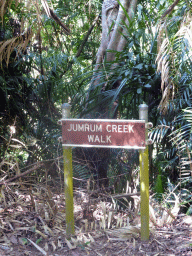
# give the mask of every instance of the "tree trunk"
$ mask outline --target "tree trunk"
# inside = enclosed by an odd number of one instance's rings
[[[102,7],[102,34],[101,43],[97,55],[96,63],[93,77],[90,88],[90,96],[94,91],[97,86],[100,82],[100,72],[98,72],[98,69],[105,66],[108,62],[114,62],[115,64],[112,65],[111,70],[118,65],[115,63],[115,51],[121,52],[124,48],[126,44],[126,36],[128,36],[125,24],[129,27],[129,21],[133,18],[137,4],[137,0],[119,0],[120,6],[117,0],[104,0]],[[97,175],[100,180],[99,184],[106,185],[108,184],[107,175],[108,164],[110,155],[109,149],[97,149],[97,156],[100,156],[100,163],[98,166]],[[109,118],[109,110],[104,107],[100,104],[95,111],[100,113],[99,118]],[[102,88],[103,92],[106,88]],[[113,107],[116,108],[115,103]],[[128,14],[129,20],[127,17]]]
[[[115,54],[112,52],[108,52],[106,55],[106,51],[110,50],[117,51],[121,52],[124,48],[126,43],[126,39],[127,38],[123,37],[127,35],[127,31],[125,25],[124,27],[124,23],[129,26],[129,22],[126,16],[126,12],[131,20],[133,18],[137,3],[137,0],[120,0],[121,5],[119,6],[118,2],[115,0],[104,0],[102,7],[102,35],[101,44],[98,51],[97,56],[97,58],[95,70],[96,71],[101,64],[106,60],[107,62],[111,62],[115,60]]]

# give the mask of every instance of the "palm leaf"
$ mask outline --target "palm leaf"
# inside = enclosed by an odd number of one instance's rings
[[[162,100],[160,104],[160,110],[166,110],[170,100],[173,100],[175,97],[177,92],[176,90],[178,86],[176,82],[181,73],[180,73],[183,68],[184,64],[190,61],[192,53],[191,49],[192,47],[192,19],[189,11],[181,17],[175,17],[168,22],[161,25],[159,33],[158,44],[160,44],[159,50],[156,61],[157,63],[157,71],[161,73],[161,82],[162,96]],[[169,34],[168,29],[172,30],[173,24],[178,24],[179,28],[177,32]],[[186,94],[184,96],[185,100],[187,99]],[[162,40],[163,36],[165,38]]]
[[[2,66],[2,62],[5,61],[7,65],[8,66],[11,54],[16,48],[18,53],[18,54],[22,51],[24,51],[28,45],[29,42],[33,35],[33,34],[29,29],[25,34],[15,37],[5,41],[0,42],[0,62]]]

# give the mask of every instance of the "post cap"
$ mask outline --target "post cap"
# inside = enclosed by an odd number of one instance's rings
[[[62,105],[62,109],[67,109],[71,108],[71,105],[68,103],[63,103]]]
[[[63,105],[62,103],[62,119],[69,119],[71,115],[70,113],[71,107],[72,106],[68,103],[64,103]]]
[[[139,109],[146,110],[144,109],[148,109],[148,105],[144,103],[145,104],[140,104],[139,107]]]
[[[144,104],[140,104],[139,107],[139,119],[141,120],[145,120],[145,122],[148,122],[148,104],[147,106],[144,102]]]

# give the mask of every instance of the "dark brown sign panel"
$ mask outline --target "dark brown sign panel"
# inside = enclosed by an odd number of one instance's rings
[[[121,120],[91,119],[62,119],[62,136],[63,146],[70,146],[77,147],[75,146],[84,147],[103,147],[120,148],[145,149],[145,121],[141,120]]]

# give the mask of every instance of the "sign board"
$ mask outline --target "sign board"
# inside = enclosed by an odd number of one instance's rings
[[[61,119],[62,125],[62,146],[83,147],[101,147],[116,148],[139,149],[145,149],[145,120],[130,120],[96,119]]]

